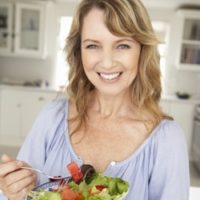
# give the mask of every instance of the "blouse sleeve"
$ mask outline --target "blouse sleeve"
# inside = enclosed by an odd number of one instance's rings
[[[154,166],[150,177],[149,184],[149,200],[189,200],[189,188],[190,184],[189,177],[189,164],[186,143],[181,128],[173,121],[168,122],[170,123],[165,124],[161,131],[163,132],[158,139],[157,144],[156,152],[156,156],[154,162]]]

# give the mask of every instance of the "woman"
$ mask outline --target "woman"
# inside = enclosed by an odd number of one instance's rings
[[[158,41],[154,33],[146,10],[139,0],[82,0],[77,10],[66,45],[67,59],[70,65],[69,84],[67,90],[68,98],[57,100],[46,107],[39,116],[19,153],[17,160],[12,160],[7,155],[2,157],[3,162],[0,166],[0,187],[4,193],[10,200],[23,199],[26,193],[37,184],[45,183],[45,178],[27,170],[23,170],[19,167],[27,164],[53,175],[69,176],[65,166],[73,160],[80,165],[84,163],[93,165],[97,171],[109,176],[120,177],[129,182],[130,188],[126,200],[134,199],[139,200],[188,200],[189,178],[187,152],[182,132],[177,124],[160,110],[159,103],[161,92],[159,61],[157,50]]]

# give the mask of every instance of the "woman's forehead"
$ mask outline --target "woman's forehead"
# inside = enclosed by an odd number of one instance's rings
[[[110,26],[115,27],[116,33],[111,33],[110,28],[109,30],[108,26],[105,21],[105,15],[104,10],[96,8],[92,8],[85,16],[83,19],[83,21],[81,33],[82,37],[89,36],[97,36],[95,37],[103,36],[106,34],[111,36],[115,35],[116,39],[119,37],[126,36],[125,34],[118,34],[121,33],[123,31],[121,27],[117,26],[117,24],[110,24]]]

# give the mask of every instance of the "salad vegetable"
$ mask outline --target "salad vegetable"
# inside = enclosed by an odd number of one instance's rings
[[[82,180],[83,176],[83,174],[81,170],[75,162],[71,162],[73,163],[70,163],[67,167],[74,181],[77,183]]]
[[[91,165],[83,165],[80,169],[75,163],[71,163],[68,167],[68,169],[71,173],[72,177],[65,185],[60,188],[55,189],[52,191],[47,191],[43,190],[35,191],[30,192],[29,196],[34,200],[122,200],[128,192],[128,182],[125,181],[119,178],[115,178],[106,176],[104,176],[100,173],[96,173],[94,169]]]

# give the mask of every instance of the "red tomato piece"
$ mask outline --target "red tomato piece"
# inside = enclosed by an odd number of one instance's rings
[[[101,185],[97,185],[95,186],[97,190],[101,191],[105,188],[107,188],[107,186]]]
[[[71,163],[67,165],[67,167],[69,171],[71,174],[71,175],[75,174],[80,171],[80,169],[78,165],[74,162],[71,162]]]
[[[81,193],[79,193],[75,200],[83,200],[83,197]]]
[[[81,181],[83,177],[83,172],[82,174],[81,170],[78,165],[74,162],[71,163],[67,165],[67,169],[68,169],[74,181],[77,182]]]
[[[66,185],[63,189],[61,196],[61,199],[64,200],[76,200],[77,196],[78,198],[78,193],[74,191],[73,191],[67,186]]]

